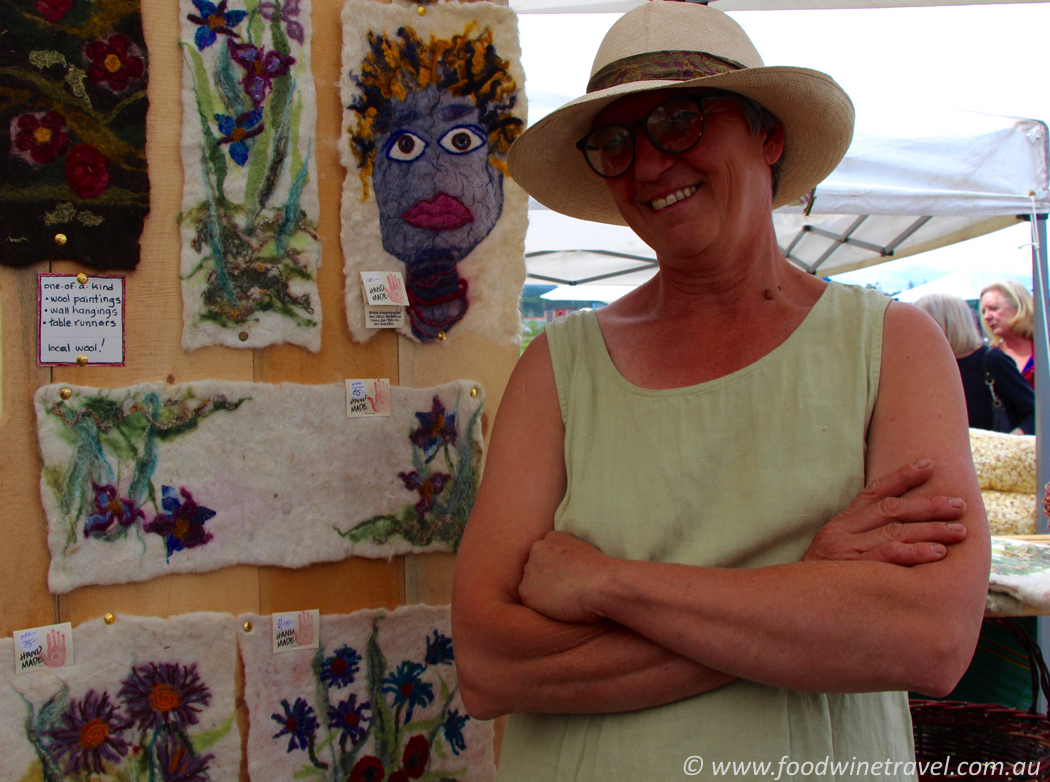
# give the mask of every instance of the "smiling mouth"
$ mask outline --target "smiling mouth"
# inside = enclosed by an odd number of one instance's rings
[[[650,202],[650,206],[655,212],[663,209],[687,198],[694,194],[698,190],[698,186],[688,186],[668,195],[654,200]]]

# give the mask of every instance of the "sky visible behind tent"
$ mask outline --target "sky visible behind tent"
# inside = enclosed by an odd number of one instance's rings
[[[1050,2],[988,5],[806,11],[750,11],[731,14],[748,32],[767,65],[793,65],[813,68],[831,74],[849,93],[857,108],[858,128],[872,132],[889,127],[928,126],[940,109],[954,108],[1050,121],[1050,91],[1047,87],[1047,34],[1050,29]],[[593,54],[618,14],[524,15],[519,17],[531,123],[585,91]],[[846,282],[877,284],[889,293],[915,286],[955,270],[996,271],[1013,276],[1032,275],[1028,226],[1022,225],[929,253],[836,277]]]

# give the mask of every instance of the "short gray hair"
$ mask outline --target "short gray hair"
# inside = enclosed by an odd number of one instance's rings
[[[765,107],[745,96],[734,93],[732,96],[737,103],[751,131],[752,136],[757,136],[761,131],[772,132],[783,127],[781,122]],[[771,165],[773,199],[775,200],[779,189],[780,174],[783,156]]]
[[[929,294],[917,300],[914,305],[923,310],[933,318],[944,333],[954,354],[958,358],[967,356],[983,345],[975,320],[975,315],[966,301],[958,297],[944,294]]]

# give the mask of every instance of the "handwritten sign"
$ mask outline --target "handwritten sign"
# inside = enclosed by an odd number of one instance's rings
[[[319,649],[319,609],[294,612],[276,613],[272,614],[272,621],[273,643],[272,650],[274,654],[306,649]]]
[[[347,379],[346,383],[347,405],[347,417],[351,418],[377,416],[390,417],[390,384],[388,379]]]
[[[404,280],[402,274],[398,272],[361,272],[362,283],[364,291],[366,306],[409,306]]]
[[[57,668],[72,665],[74,661],[72,628],[70,622],[16,631],[14,633],[15,673],[22,673],[47,668]]]
[[[121,276],[88,276],[86,283],[81,284],[76,275],[38,274],[38,364],[42,366],[55,366],[80,364],[119,366],[125,364],[124,343],[125,278]],[[80,356],[87,358],[78,362]]]

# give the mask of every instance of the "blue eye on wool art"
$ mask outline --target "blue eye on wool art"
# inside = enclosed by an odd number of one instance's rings
[[[351,332],[357,341],[367,341],[375,332],[365,328],[363,304],[356,281],[361,271],[401,271],[404,275],[410,304],[404,333],[421,342],[439,341],[466,329],[494,342],[515,342],[521,332],[516,303],[524,278],[523,252],[528,197],[512,182],[504,163],[511,143],[524,130],[525,104],[516,25],[510,9],[487,3],[432,5],[421,18],[415,4],[399,2],[383,6],[367,0],[351,0],[344,8],[343,95],[346,132],[340,144],[348,174],[344,187],[342,239],[348,284],[346,301]]]

